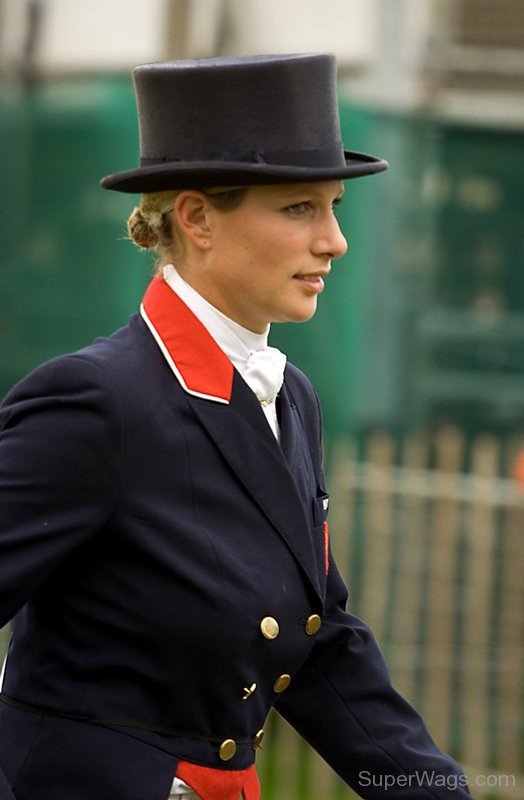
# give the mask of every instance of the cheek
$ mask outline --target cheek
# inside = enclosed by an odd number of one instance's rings
[[[233,281],[237,281],[237,286],[249,286],[252,292],[255,284],[267,289],[272,285],[277,291],[278,285],[285,284],[302,265],[305,246],[297,231],[278,224],[272,219],[271,224],[265,225],[263,229],[259,226],[254,236],[248,226],[239,226],[220,252],[221,261],[229,265],[227,269]]]

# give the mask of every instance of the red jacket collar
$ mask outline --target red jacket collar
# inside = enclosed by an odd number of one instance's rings
[[[211,336],[203,324],[161,277],[157,276],[151,282],[145,293],[140,310],[142,316],[159,346],[170,367],[184,389],[190,394],[223,403],[229,403],[231,398],[234,369],[232,363]]]

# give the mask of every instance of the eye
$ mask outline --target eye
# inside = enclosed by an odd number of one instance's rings
[[[332,206],[333,211],[336,211],[340,206],[342,202],[343,197],[341,196],[339,197],[338,197],[333,201]]]
[[[286,209],[289,213],[295,216],[300,216],[306,213],[310,206],[310,202],[301,202],[288,206]]]

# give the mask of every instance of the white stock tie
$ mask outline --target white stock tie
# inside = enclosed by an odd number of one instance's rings
[[[272,347],[268,347],[262,350],[250,351],[247,361],[247,368],[243,374],[243,378],[253,391],[263,406],[274,402],[283,383],[284,370],[286,363],[286,357],[279,349]]]

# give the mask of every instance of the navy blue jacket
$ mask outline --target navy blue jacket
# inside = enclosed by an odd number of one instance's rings
[[[327,569],[325,543],[327,499],[321,464],[321,424],[317,396],[304,374],[288,364],[279,400],[281,443],[277,442],[253,393],[234,369],[229,396],[215,396],[227,360],[212,340],[173,310],[169,337],[176,344],[169,364],[141,316],[134,316],[127,327],[77,353],[47,362],[15,387],[0,410],[0,625],[14,619],[0,712],[0,800],[166,800],[179,759],[218,768],[242,770],[255,759],[254,740],[273,705],[364,799],[467,798],[458,767],[434,745],[417,713],[392,689],[387,670],[369,628],[345,611],[346,589],[330,556]],[[370,774],[401,776],[396,787],[371,786]],[[278,636],[266,639],[260,625],[266,616],[278,621]],[[236,753],[224,762],[220,745],[229,738],[236,743]],[[418,771],[442,777],[424,789]],[[198,392],[189,385],[197,373]]]

